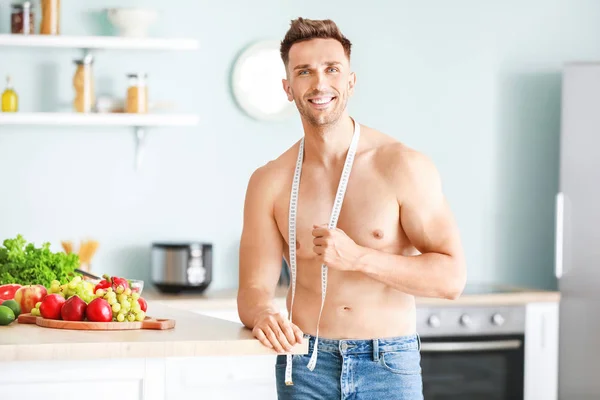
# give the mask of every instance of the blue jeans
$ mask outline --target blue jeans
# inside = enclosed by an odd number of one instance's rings
[[[332,340],[319,337],[317,363],[313,372],[307,368],[316,338],[307,334],[304,339],[309,341],[309,353],[305,355],[293,355],[292,374],[293,386],[285,386],[286,355],[278,355],[275,363],[278,399],[283,400],[289,399],[298,400],[312,399],[327,400],[331,399],[354,400],[423,400],[423,388],[421,372],[420,339],[418,334],[400,337],[369,340]]]

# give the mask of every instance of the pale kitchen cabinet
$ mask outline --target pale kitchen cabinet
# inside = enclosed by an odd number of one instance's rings
[[[223,400],[248,399],[277,400],[275,373],[275,366],[276,356],[222,356],[195,358],[171,358],[166,360],[166,381],[167,395],[166,400],[173,400],[199,398],[209,400]]]
[[[529,303],[526,308],[525,353],[525,377],[524,400],[558,400],[558,356],[559,310],[558,303]]]
[[[34,400],[59,398],[63,400],[104,400],[116,396],[121,399],[134,400],[163,400],[165,391],[164,380],[164,368],[160,360],[140,359],[104,359],[98,360],[63,361],[44,361],[0,362],[0,399]]]

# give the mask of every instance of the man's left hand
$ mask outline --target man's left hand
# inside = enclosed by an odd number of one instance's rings
[[[353,271],[357,270],[358,260],[361,253],[361,246],[357,245],[348,235],[339,228],[329,229],[327,225],[313,225],[313,229],[312,234],[314,238],[313,243],[314,245],[313,250],[319,260],[328,267],[345,271]]]

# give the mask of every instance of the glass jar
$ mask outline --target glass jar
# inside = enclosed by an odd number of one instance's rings
[[[60,0],[41,0],[41,11],[42,17],[40,27],[40,34],[47,35],[58,35],[60,32]]]
[[[143,73],[139,74],[128,74],[128,87],[127,91],[125,113],[148,113],[148,97],[147,74]]]
[[[91,56],[87,56],[83,59],[74,61],[77,66],[73,79],[73,85],[75,93],[75,97],[73,103],[74,110],[81,113],[87,113],[93,111],[95,100],[95,96],[93,74],[92,65],[93,67],[93,59]]]
[[[11,19],[11,34],[34,34],[34,21],[35,21],[32,2],[27,1],[21,4],[12,4]]]

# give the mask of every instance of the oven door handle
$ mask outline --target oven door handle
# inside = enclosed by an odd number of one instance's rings
[[[421,352],[456,352],[477,351],[500,350],[519,349],[522,344],[522,340],[499,340],[497,341],[471,342],[429,342],[421,343]]]

